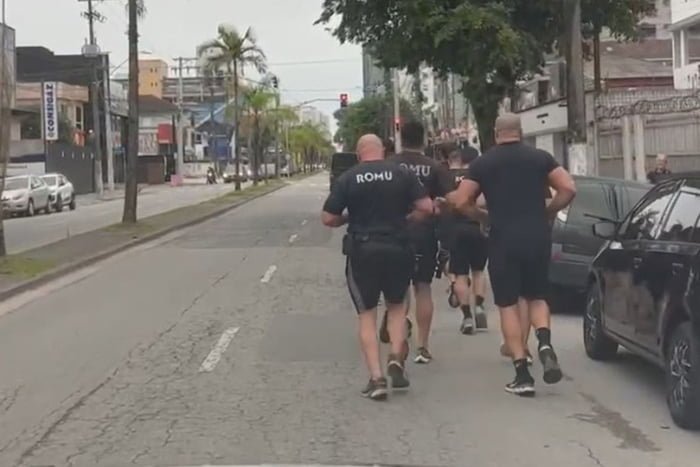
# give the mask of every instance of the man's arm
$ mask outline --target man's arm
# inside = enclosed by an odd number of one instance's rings
[[[546,208],[549,215],[553,217],[560,211],[570,205],[575,197],[576,193],[575,183],[572,176],[563,168],[558,166],[549,172],[548,179],[549,185],[556,192]]]
[[[428,219],[434,214],[435,210],[433,202],[429,196],[426,189],[415,174],[409,171],[405,171],[407,186],[407,191],[408,201],[412,203],[413,210],[408,214],[407,219],[411,222],[420,222]]]
[[[474,180],[467,179],[461,181],[456,190],[448,194],[446,198],[448,203],[455,209],[471,218],[480,222],[486,222],[488,219],[488,212],[482,207],[477,205],[477,200],[481,193],[480,185]]]
[[[321,221],[325,226],[334,228],[344,226],[348,221],[348,214],[343,212],[347,206],[346,185],[346,179],[341,176],[335,184],[324,204],[321,216]]]
[[[419,199],[414,202],[413,211],[406,218],[411,222],[420,222],[429,219],[433,214],[433,201],[428,197],[426,196],[420,199]]]

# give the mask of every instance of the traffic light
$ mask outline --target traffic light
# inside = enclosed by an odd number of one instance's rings
[[[343,108],[347,107],[348,105],[348,95],[347,93],[344,93],[340,94],[340,107]]]
[[[277,76],[275,76],[273,75],[271,79],[273,87],[276,89],[278,88],[279,84]]]

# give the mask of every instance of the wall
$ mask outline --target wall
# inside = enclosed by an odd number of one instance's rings
[[[214,165],[210,162],[185,162],[183,168],[183,176],[186,178],[201,178],[206,176],[208,168]]]
[[[35,175],[42,175],[47,172],[45,172],[45,162],[10,162],[7,167],[7,176],[15,176],[32,174]]]
[[[40,140],[26,140],[10,141],[10,157],[14,157],[21,156],[29,154],[44,154],[44,146],[43,141],[39,139]]]
[[[671,0],[671,22],[676,23],[691,18],[696,15],[700,14],[700,0]]]
[[[46,159],[46,172],[51,173],[55,172],[64,174],[73,184],[75,188],[76,194],[80,194],[91,193],[95,191],[94,180],[94,155],[88,150],[84,148],[67,145],[60,143],[55,143],[50,145]]]

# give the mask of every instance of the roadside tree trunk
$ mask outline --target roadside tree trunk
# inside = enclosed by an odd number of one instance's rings
[[[139,78],[138,65],[138,0],[129,0],[129,26],[128,30],[129,48],[129,84],[128,97],[129,101],[127,141],[124,208],[122,222],[132,224],[137,222],[137,175],[139,128],[138,89]]]
[[[600,34],[600,30],[596,30],[593,37],[593,49],[594,71],[594,89],[596,94],[602,93],[602,83],[601,60],[601,49]]]
[[[6,36],[3,29],[0,35],[0,137],[0,195],[4,192],[5,179],[9,157],[10,119],[11,118],[9,85],[7,77],[8,73],[7,68],[5,48],[6,46],[5,42]],[[0,206],[0,257],[4,257],[7,253],[4,232],[4,212]]]
[[[233,60],[233,75],[234,97],[234,143],[235,171],[236,175],[235,180],[235,191],[241,191],[240,170],[240,156],[239,133],[240,116],[239,101],[239,89],[238,66],[238,60]]]

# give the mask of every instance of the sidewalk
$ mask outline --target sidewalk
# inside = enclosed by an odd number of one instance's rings
[[[0,259],[0,301],[33,288],[134,246],[150,241],[174,231],[202,222],[222,214],[242,204],[287,186],[288,181],[270,181],[268,185],[262,184],[256,187],[249,187],[239,192],[231,191],[210,200],[176,209],[141,219],[137,224],[129,225],[118,224],[73,236],[69,238]],[[168,186],[167,189],[179,189]]]

